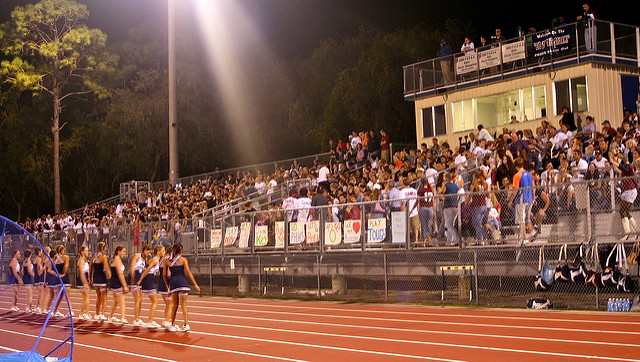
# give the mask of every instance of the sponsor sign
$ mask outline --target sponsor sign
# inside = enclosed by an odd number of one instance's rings
[[[526,56],[525,51],[525,44],[524,40],[516,42],[502,45],[502,57],[504,63],[525,59]]]
[[[501,64],[500,53],[500,49],[497,47],[482,51],[477,54],[479,61],[480,69],[486,69],[492,67],[496,67]]]
[[[456,74],[463,74],[473,72],[478,70],[478,64],[477,55],[475,54],[467,55],[456,58]]]
[[[557,28],[534,34],[532,37],[532,52],[535,57],[542,57],[547,55],[561,53],[570,50],[572,46],[572,33],[567,28],[561,27],[563,28]]]

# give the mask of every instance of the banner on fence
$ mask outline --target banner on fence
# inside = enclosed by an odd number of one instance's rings
[[[502,55],[504,63],[525,59],[526,56],[525,51],[525,44],[524,40],[516,42],[502,45]]]
[[[236,226],[232,226],[234,227],[230,227],[226,228],[224,239],[224,245],[226,246],[230,246],[234,244],[237,238],[238,234],[238,227]]]
[[[367,232],[368,236],[367,241],[370,243],[378,243],[383,241],[386,237],[386,218],[381,218],[377,219],[368,219],[368,228]]]
[[[532,40],[532,50],[534,57],[542,57],[546,55],[559,53],[567,51],[571,49],[572,41],[572,33],[568,28],[561,27],[534,34]]]
[[[251,229],[251,223],[249,222],[242,222],[240,228],[239,248],[248,248],[249,246],[249,240]]]
[[[324,229],[325,233],[324,238],[324,245],[336,245],[340,244],[342,237],[342,224],[339,222],[326,222]]]
[[[496,67],[501,64],[500,53],[500,49],[497,47],[493,48],[486,50],[482,51],[478,53],[478,57],[479,61],[480,69],[486,69],[492,67]]]
[[[361,229],[361,220],[344,220],[344,243],[355,243],[360,241]]]
[[[301,222],[290,222],[289,225],[289,245],[302,244],[305,240],[305,223]]]
[[[222,240],[222,230],[220,229],[213,229],[215,230],[211,230],[210,244],[210,248],[218,248],[221,246]]]
[[[285,222],[283,221],[276,221],[275,224],[275,247],[281,249],[283,249],[285,244]]]
[[[320,237],[319,229],[320,227],[320,221],[309,221],[306,225],[306,236],[307,244],[312,244],[319,243]]]
[[[475,53],[469,55],[463,56],[456,58],[456,74],[463,74],[472,72],[477,71],[478,67],[477,59],[477,55]]]
[[[407,226],[406,213],[401,211],[399,212],[392,212],[391,215],[392,237],[392,243],[405,243],[407,235],[406,232]]]
[[[254,244],[256,246],[266,246],[268,243],[268,227],[265,225],[259,225],[255,227]]]

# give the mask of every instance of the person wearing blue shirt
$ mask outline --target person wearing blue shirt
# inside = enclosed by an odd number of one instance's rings
[[[443,215],[445,227],[445,235],[447,243],[447,246],[455,246],[459,241],[459,236],[455,224],[458,213],[458,195],[459,187],[455,183],[451,181],[451,176],[447,173],[443,173],[444,181],[444,185],[439,189],[439,193],[445,195],[443,198]]]
[[[440,59],[440,63],[445,83],[453,83],[454,81],[451,66],[452,54],[452,50],[450,46],[444,38],[442,38],[440,44],[441,47],[438,53]]]

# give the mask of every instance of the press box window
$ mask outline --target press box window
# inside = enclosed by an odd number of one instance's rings
[[[562,114],[562,108],[565,106],[569,107],[571,112],[583,112],[588,111],[586,76],[557,82],[554,83],[556,116]]]
[[[422,109],[423,119],[423,138],[426,138],[446,134],[446,130],[445,109],[444,105],[439,105],[441,106],[436,106]]]

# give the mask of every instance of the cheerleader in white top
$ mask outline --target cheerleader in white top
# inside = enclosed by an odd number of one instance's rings
[[[82,300],[80,308],[80,313],[79,318],[88,320],[92,318],[89,313],[90,297],[89,272],[90,268],[90,264],[87,259],[89,251],[87,246],[82,245],[79,250],[79,254],[77,262],[77,287],[81,290],[82,296]]]
[[[154,257],[150,259],[145,270],[142,274],[139,281],[137,283],[141,288],[143,294],[148,295],[151,302],[149,313],[149,321],[145,324],[149,328],[158,328],[161,326],[156,322],[154,320],[155,314],[158,302],[158,295],[155,284],[155,277],[158,275],[160,267],[160,261],[165,257],[165,248],[161,245],[157,245],[154,251]]]
[[[144,244],[140,253],[135,253],[131,260],[130,265],[129,286],[134,299],[134,319],[132,324],[135,326],[145,327],[146,325],[143,321],[139,319],[142,301],[142,293],[140,284],[138,283],[141,279],[141,277],[146,267],[146,259],[151,255],[152,249],[148,244]]]
[[[159,276],[157,287],[158,294],[162,297],[165,304],[164,317],[165,315],[164,327],[168,329],[171,325],[170,319],[171,321],[172,299],[170,293],[169,283],[170,277],[163,271],[168,270],[171,259],[173,255],[171,246],[160,260],[158,264],[159,264],[159,268],[158,272],[160,277]]]
[[[19,286],[24,285],[21,277],[20,276],[20,265],[19,261],[20,255],[20,250],[14,250],[12,258],[10,264],[9,285],[12,290],[13,298],[11,311],[19,312],[19,308],[17,307],[18,295]]]

